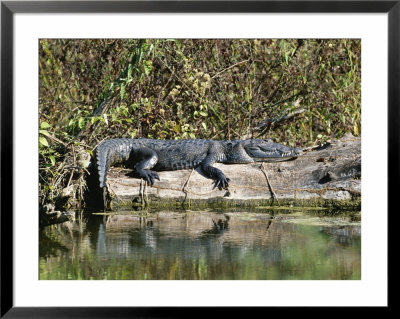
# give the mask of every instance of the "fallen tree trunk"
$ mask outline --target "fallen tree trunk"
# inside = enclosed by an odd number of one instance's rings
[[[159,172],[160,180],[152,186],[146,186],[142,180],[127,176],[132,171],[120,168],[111,168],[108,177],[108,187],[111,197],[111,209],[136,206],[166,207],[181,205],[187,205],[192,207],[251,206],[272,206],[330,207],[360,209],[361,203],[361,139],[347,134],[345,137],[308,152],[294,160],[275,163],[258,163],[229,165],[221,164],[216,164],[230,180],[229,189],[225,190],[212,189],[213,181],[205,177],[200,169]]]

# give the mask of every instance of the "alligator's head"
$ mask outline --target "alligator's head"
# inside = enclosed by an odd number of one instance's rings
[[[302,150],[299,148],[293,148],[278,144],[269,139],[250,139],[243,142],[243,147],[249,157],[250,156],[255,162],[264,162],[283,161],[300,156],[302,154]]]

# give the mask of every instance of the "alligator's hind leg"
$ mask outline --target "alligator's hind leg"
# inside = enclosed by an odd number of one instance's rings
[[[138,175],[145,180],[151,185],[155,184],[154,183],[155,179],[160,180],[159,176],[156,172],[149,170],[157,164],[158,158],[157,154],[153,149],[143,147],[143,148],[134,149],[133,154],[134,158],[139,159],[139,162],[133,167]]]

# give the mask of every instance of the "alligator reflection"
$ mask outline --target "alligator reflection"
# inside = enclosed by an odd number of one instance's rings
[[[275,213],[270,211],[261,213],[225,212],[159,212],[143,215],[122,213],[114,215],[89,215],[76,221],[46,228],[40,232],[40,279],[361,279],[360,221],[350,214],[330,216],[321,213],[307,214],[294,213],[290,214]]]

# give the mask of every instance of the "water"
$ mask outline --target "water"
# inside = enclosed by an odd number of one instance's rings
[[[314,279],[321,280],[361,280],[361,237],[360,214],[355,212],[330,214],[325,212],[269,211],[260,209],[252,212],[214,211],[180,211],[170,212],[164,211],[147,213],[129,212],[116,212],[111,215],[80,215],[76,221],[47,227],[39,232],[39,279],[44,280],[85,280],[89,279],[104,280],[164,280],[168,279],[177,280],[261,280],[265,279],[284,280]]]

